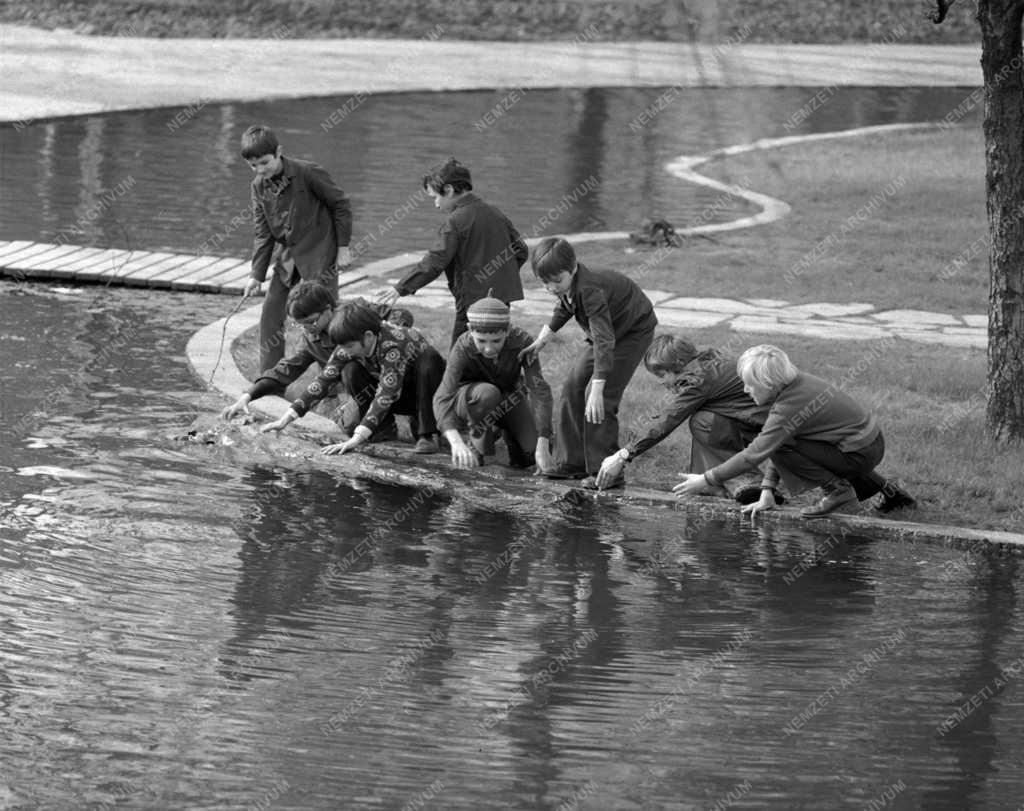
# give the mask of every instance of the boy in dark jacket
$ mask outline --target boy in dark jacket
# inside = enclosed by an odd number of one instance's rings
[[[525,243],[509,219],[497,208],[484,202],[474,193],[469,169],[453,157],[423,178],[423,187],[434,199],[435,206],[447,215],[435,245],[414,268],[405,274],[395,287],[380,294],[377,301],[391,306],[399,297],[411,295],[444,273],[455,300],[456,311],[451,344],[467,329],[467,310],[469,305],[493,292],[493,296],[508,304],[523,299],[523,290],[519,273],[529,254]]]
[[[597,489],[596,476],[604,459],[618,450],[618,407],[626,387],[653,339],[657,321],[652,304],[639,286],[625,275],[612,271],[592,271],[578,261],[571,245],[565,239],[549,237],[536,244],[531,253],[532,271],[558,301],[550,322],[542,328],[537,340],[522,351],[527,354],[540,350],[565,323],[574,318],[586,333],[588,345],[578,356],[564,384],[555,433],[554,469],[546,475],[552,478],[579,478],[583,487]],[[623,487],[624,477],[620,474],[605,487]]]
[[[256,174],[250,189],[255,233],[251,276],[243,294],[247,296],[259,290],[274,259],[274,270],[261,313],[259,369],[271,369],[284,355],[284,325],[288,292],[302,280],[319,282],[335,294],[338,284],[338,269],[351,264],[349,245],[352,228],[351,206],[344,193],[325,170],[315,163],[285,157],[275,134],[268,127],[252,126],[241,137],[241,155]]]

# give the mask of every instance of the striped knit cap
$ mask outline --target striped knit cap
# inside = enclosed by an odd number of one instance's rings
[[[467,313],[468,322],[470,327],[497,329],[507,328],[510,323],[510,311],[506,304],[492,295],[493,290],[489,290],[487,297],[480,299],[469,306]]]

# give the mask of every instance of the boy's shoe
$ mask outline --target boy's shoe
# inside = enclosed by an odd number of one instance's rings
[[[436,435],[422,436],[417,439],[413,452],[419,454],[430,454],[437,453],[441,450]]]
[[[620,489],[625,487],[625,478],[624,474],[619,474],[611,483],[599,488],[595,476],[588,476],[580,481],[580,487],[590,490],[601,491],[613,489]]]
[[[913,497],[896,484],[888,481],[886,487],[876,496],[872,506],[875,513],[886,514],[901,509],[912,509],[917,507],[917,502]]]
[[[396,423],[393,418],[380,426],[370,437],[370,441],[375,443],[378,442],[397,441],[398,437],[398,428]]]
[[[801,516],[805,518],[813,518],[826,516],[844,506],[859,501],[854,488],[846,481],[842,479],[837,479],[822,486],[823,496],[816,504],[801,509]]]
[[[739,504],[744,505],[755,503],[760,500],[761,488],[759,484],[749,483],[741,485],[734,490],[732,496]]]
[[[562,466],[559,466],[543,474],[546,478],[558,480],[572,479],[573,480],[584,479],[589,475],[585,470],[573,469]]]

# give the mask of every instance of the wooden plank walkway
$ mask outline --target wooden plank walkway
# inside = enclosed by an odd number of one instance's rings
[[[12,278],[18,282],[33,280],[56,280],[80,283],[114,284],[128,286],[238,295],[243,291],[250,274],[250,261],[211,255],[202,256],[162,252],[101,249],[67,244],[61,245],[28,241],[0,241],[0,277]],[[339,273],[339,287],[345,287],[367,279],[367,273],[359,269],[350,269]]]
[[[21,282],[31,280],[55,280],[79,283],[96,283],[197,292],[241,294],[249,277],[250,261],[221,256],[201,256],[176,253],[93,248],[66,244],[60,245],[27,241],[0,241],[0,275]]]

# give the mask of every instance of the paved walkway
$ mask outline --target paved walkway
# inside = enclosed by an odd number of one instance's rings
[[[505,87],[540,88],[606,86],[804,86],[980,86],[980,46],[850,45],[769,45],[726,42],[695,45],[657,42],[621,43],[587,42],[583,31],[578,42],[466,42],[446,40],[441,29],[428,39],[297,40],[291,37],[285,24],[259,40],[139,39],[128,37],[93,37],[7,24],[0,25],[0,121],[25,121],[37,118],[167,106],[189,106],[219,102],[420,90],[455,90]]]

